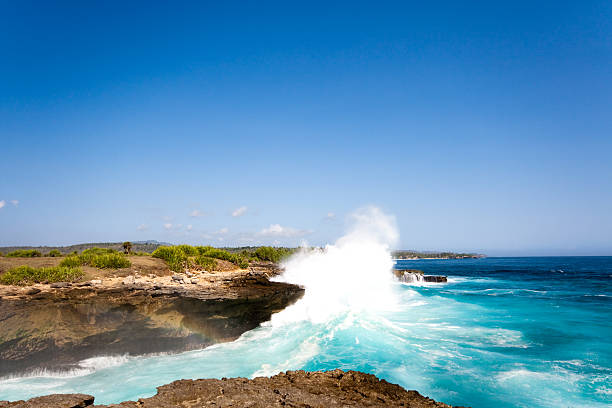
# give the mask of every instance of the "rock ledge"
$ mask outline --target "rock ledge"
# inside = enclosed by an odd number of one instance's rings
[[[135,408],[186,407],[250,407],[257,408],[286,406],[291,407],[384,407],[439,408],[452,408],[451,406],[423,396],[416,391],[408,391],[400,386],[379,379],[373,375],[352,371],[333,370],[325,372],[290,371],[270,377],[260,377],[250,380],[245,378],[185,380],[181,380],[159,387],[156,395],[152,397],[110,405],[98,405],[94,407]],[[58,394],[35,398],[26,401],[0,402],[0,408],[30,408],[39,407],[52,408],[84,407],[93,405],[94,397],[82,394]]]

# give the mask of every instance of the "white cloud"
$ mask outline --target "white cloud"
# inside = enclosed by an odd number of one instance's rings
[[[230,231],[229,230],[227,227],[223,227],[225,228],[222,228],[215,232],[217,234],[226,234]]]
[[[232,217],[238,217],[242,216],[246,213],[247,209],[247,207],[245,206],[241,206],[232,212]]]
[[[169,223],[165,223],[164,225],[163,223],[163,227],[167,230],[171,230],[173,228],[173,224]]]
[[[144,224],[140,224],[137,228],[138,231],[144,231],[148,230],[148,225]]]
[[[202,217],[206,215],[201,211],[199,210],[194,210],[188,215],[191,217]]]
[[[305,230],[300,230],[289,227],[285,227],[278,224],[272,224],[267,228],[265,228],[260,231],[260,235],[264,236],[275,237],[285,237],[287,238],[304,236],[312,232],[311,231]]]
[[[194,227],[190,224],[188,225],[187,225],[186,229],[187,231],[191,231],[193,228]]]
[[[11,200],[11,202],[14,206],[18,206],[19,204],[19,200]]]
[[[0,209],[4,207],[6,204],[7,203],[3,200],[1,200],[0,203]]]
[[[332,212],[328,212],[325,218],[328,220],[330,220],[335,219],[336,215],[336,214]]]

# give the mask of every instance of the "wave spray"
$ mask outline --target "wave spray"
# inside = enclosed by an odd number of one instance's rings
[[[390,251],[392,246],[396,244],[399,237],[398,231],[394,217],[386,214],[376,207],[364,207],[350,214],[350,226],[346,234],[340,238],[333,244],[329,244],[323,248],[303,249],[284,263],[285,272],[274,280],[302,285],[306,290],[304,297],[294,305],[272,317],[272,323],[286,323],[290,321],[309,320],[314,323],[320,323],[340,314],[348,312],[356,313],[388,309],[395,305],[395,296],[392,289],[394,279],[392,274],[393,262]]]

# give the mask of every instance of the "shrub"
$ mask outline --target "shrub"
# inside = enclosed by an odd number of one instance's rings
[[[180,245],[178,246],[162,246],[156,249],[152,254],[152,256],[162,259],[167,263],[170,269],[177,272],[181,272],[193,262],[207,269],[215,269],[218,265],[216,261],[213,266],[211,261],[205,259],[219,259],[229,261],[242,268],[248,267],[248,260],[242,256],[237,254],[232,254],[224,250],[208,246],[201,246],[195,247],[187,245]],[[203,262],[206,266],[199,263]]]
[[[182,250],[188,246],[183,245],[181,246],[172,247],[166,246],[161,246],[155,250],[152,254],[152,256],[162,259],[166,262],[170,270],[177,272],[182,272],[187,265],[188,259],[188,255]]]
[[[199,256],[195,258],[195,261],[198,265],[206,270],[211,271],[215,270],[218,266],[217,261],[214,259],[206,256],[200,255]]]
[[[258,248],[253,252],[253,256],[257,259],[263,261],[269,261],[277,263],[278,262],[294,253],[295,251],[294,249],[286,248],[279,248],[263,246]]]
[[[208,246],[200,246],[196,248],[201,256],[204,256],[217,259],[225,260],[233,263],[241,268],[247,268],[249,264],[247,258],[240,254],[233,254],[225,250],[220,249]]]
[[[106,268],[117,269],[130,267],[131,265],[130,261],[125,257],[121,255],[114,253],[110,253],[112,254],[98,255],[93,257],[89,264],[92,266],[99,268]]]
[[[60,262],[60,266],[67,267],[77,267],[83,265],[83,262],[81,258],[77,255],[72,255],[65,258]]]
[[[44,282],[46,281],[51,282],[74,281],[79,279],[84,276],[84,274],[80,267],[68,267],[60,266],[44,268],[34,268],[30,266],[18,266],[7,271],[7,272],[0,276],[0,283],[4,284],[21,285]]]
[[[123,243],[124,253],[126,254],[130,254],[131,252],[132,247],[132,243],[128,241],[127,241]]]
[[[41,257],[42,255],[40,251],[36,250],[16,250],[11,252],[6,255],[8,257]]]
[[[60,257],[62,255],[60,251],[56,249],[52,250],[51,250],[48,255],[50,257]]]
[[[116,269],[125,268],[131,266],[131,262],[124,256],[116,252],[110,253],[103,253],[95,255],[91,253],[87,253],[84,252],[80,255],[76,255],[69,256],[62,260],[59,266],[68,267],[75,267],[83,265],[87,265],[98,268],[107,268]]]

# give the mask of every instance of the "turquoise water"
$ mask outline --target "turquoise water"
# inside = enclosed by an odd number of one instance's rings
[[[183,354],[142,357],[101,357],[83,362],[83,369],[62,375],[43,373],[37,377],[6,379],[0,382],[0,399],[20,399],[54,392],[82,392],[95,395],[97,403],[109,403],[154,395],[156,386],[183,378],[195,378],[269,375],[289,369],[321,370],[339,368],[365,371],[446,403],[485,407],[611,407],[612,398],[612,257],[549,257],[545,258],[493,258],[469,260],[440,260],[400,261],[401,266],[449,276],[449,283],[418,286],[393,283],[390,289],[393,305],[387,308],[340,309],[322,319],[298,319],[290,312],[282,312],[271,321],[245,334],[237,341]]]

